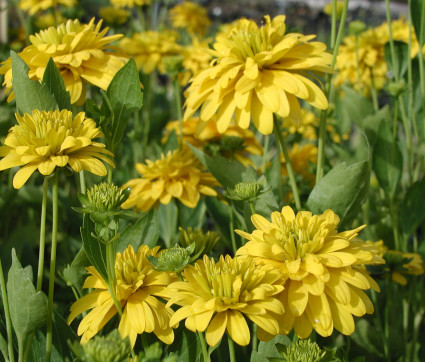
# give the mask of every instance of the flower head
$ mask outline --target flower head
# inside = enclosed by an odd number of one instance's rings
[[[258,265],[270,265],[280,270],[287,278],[280,298],[285,308],[284,322],[280,326],[280,334],[288,334],[293,327],[299,338],[308,338],[313,328],[322,336],[330,336],[335,328],[342,333],[348,335],[354,332],[354,324],[353,315],[358,316],[373,312],[373,305],[363,290],[373,289],[379,290],[378,285],[361,266],[366,264],[383,263],[382,259],[370,251],[370,247],[364,247],[365,242],[355,239],[362,226],[350,231],[338,232],[339,217],[330,210],[325,211],[322,215],[314,215],[310,212],[304,211],[295,214],[291,208],[287,206],[280,212],[273,212],[271,216],[272,222],[257,214],[252,216],[251,220],[256,228],[251,234],[238,230],[237,233],[250,241],[237,251],[237,255],[251,256]]]
[[[178,34],[174,31],[167,30],[162,32],[154,31],[149,31],[138,33],[134,33],[131,38],[125,38],[121,40],[120,47],[130,56],[134,58],[139,69],[140,70],[147,74],[152,73],[156,68],[162,73],[166,73],[164,65],[162,61],[165,57],[177,55],[180,55],[181,51],[181,46],[177,44]]]
[[[108,156],[114,155],[106,149],[104,144],[92,140],[103,136],[102,132],[96,127],[96,123],[90,118],[85,118],[85,113],[81,112],[74,118],[69,110],[41,112],[35,109],[31,115],[27,114],[22,115],[16,114],[18,124],[11,128],[4,142],[4,146],[0,146],[0,156],[4,157],[0,162],[0,170],[21,166],[21,168],[14,177],[13,186],[19,190],[37,168],[43,176],[48,176],[58,167],[70,166],[76,173],[84,169],[97,175],[105,176],[107,171],[103,161],[113,166],[113,163]]]
[[[21,0],[19,3],[19,8],[28,12],[31,16],[43,10],[55,8],[59,5],[65,6],[66,7],[70,7],[75,5],[77,1],[75,0]]]
[[[110,0],[110,2],[114,7],[119,8],[126,8],[124,7],[132,8],[136,6],[140,6],[149,5],[151,4],[151,0]]]
[[[193,2],[189,1],[185,1],[175,6],[169,10],[169,14],[173,27],[178,28],[182,28],[186,29],[190,34],[200,36],[204,36],[207,32],[211,24],[211,20],[209,18],[207,14],[207,9]]]
[[[102,20],[95,25],[93,17],[89,24],[82,24],[77,20],[69,20],[56,28],[51,27],[29,37],[31,44],[18,54],[30,68],[28,75],[32,80],[42,80],[49,58],[52,58],[59,70],[64,80],[65,86],[71,97],[71,103],[76,103],[80,105],[85,101],[86,89],[86,82],[106,90],[115,74],[126,62],[126,58],[110,50],[117,50],[109,44],[121,38],[121,34],[106,36],[108,28],[101,30]],[[10,58],[0,66],[0,74],[6,75],[3,83],[8,90],[12,90],[12,77],[11,60]],[[8,101],[12,100],[14,96],[12,92],[9,96]]]
[[[118,329],[122,337],[129,337],[131,346],[134,346],[138,334],[153,332],[160,340],[167,344],[173,343],[174,333],[169,326],[169,321],[173,311],[156,297],[167,297],[166,287],[177,278],[175,274],[155,271],[147,259],[148,254],[156,257],[159,247],[151,249],[146,245],[142,245],[136,254],[131,245],[122,253],[117,253],[115,264],[116,286],[116,296],[123,309],[123,314]],[[78,336],[82,335],[81,342],[85,343],[100,331],[103,327],[117,312],[115,305],[108,289],[108,285],[93,266],[86,268],[91,275],[85,281],[83,288],[94,288],[94,290],[77,301],[71,307],[71,313],[68,319],[68,323],[72,322],[76,316],[87,310],[92,309],[82,320],[77,330]]]
[[[200,163],[190,150],[186,149],[182,150],[169,151],[166,156],[162,155],[161,159],[154,161],[146,160],[146,164],[137,163],[136,168],[142,177],[128,181],[122,188],[130,187],[131,191],[128,200],[121,206],[126,209],[135,206],[138,210],[146,211],[158,203],[167,204],[174,198],[178,199],[186,206],[192,208],[196,207],[201,195],[217,196],[217,192],[212,188],[218,184],[211,174],[203,171]]]
[[[206,330],[206,341],[211,346],[215,346],[221,339],[226,330],[234,341],[240,345],[247,345],[250,340],[250,333],[245,317],[257,324],[259,338],[263,341],[263,335],[277,335],[279,331],[279,320],[284,311],[282,304],[276,297],[283,289],[282,284],[281,273],[268,267],[258,267],[248,258],[232,258],[228,255],[225,257],[221,256],[217,263],[206,256],[193,266],[189,266],[183,271],[184,282],[175,282],[169,286],[171,297],[167,305],[177,304],[182,307],[175,312],[169,323],[173,326],[185,319],[185,327],[194,332],[198,331],[202,332]]]
[[[200,119],[205,122],[216,116],[218,132],[223,132],[227,129],[235,113],[237,124],[244,129],[249,127],[251,117],[259,132],[269,135],[273,130],[273,113],[285,117],[289,116],[296,120],[300,120],[300,107],[297,98],[303,99],[315,107],[326,110],[328,102],[322,90],[312,81],[310,73],[321,74],[332,71],[329,65],[331,61],[331,54],[327,53],[325,44],[318,42],[309,42],[316,36],[306,36],[294,33],[285,34],[285,16],[277,16],[272,20],[266,15],[264,26],[260,27],[253,21],[244,19],[240,20],[237,25],[227,36],[219,35],[210,53],[216,58],[209,67],[196,75],[187,91],[186,110],[183,119],[188,120],[201,106]]]
[[[110,6],[104,6],[106,7],[102,7],[99,11],[99,16],[104,19],[106,23],[111,25],[114,26],[118,26],[124,24],[129,18],[131,14],[130,11]]]

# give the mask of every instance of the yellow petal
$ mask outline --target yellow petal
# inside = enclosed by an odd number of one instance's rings
[[[227,315],[226,311],[221,313],[217,313],[211,321],[206,332],[206,339],[207,343],[211,346],[215,346],[221,339],[222,338],[226,328],[227,324]]]
[[[227,313],[227,330],[230,336],[234,342],[242,346],[248,345],[250,340],[250,332],[247,324],[245,319],[242,314],[238,311],[234,310],[229,310]]]

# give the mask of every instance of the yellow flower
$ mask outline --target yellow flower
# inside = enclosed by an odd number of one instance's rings
[[[110,2],[114,7],[119,8],[129,7],[130,8],[137,6],[151,5],[151,1],[149,0],[110,0]]]
[[[336,18],[339,19],[341,18],[344,5],[344,1],[337,1],[336,12]],[[323,12],[328,15],[331,16],[332,16],[333,10],[333,1],[331,1],[323,8]]]
[[[198,261],[194,266],[189,266],[183,271],[184,281],[174,283],[169,286],[171,297],[167,305],[177,304],[182,307],[173,314],[169,325],[174,326],[184,319],[186,328],[194,332],[198,331],[202,332],[206,330],[206,341],[211,346],[215,346],[221,339],[226,329],[230,336],[237,344],[245,346],[250,342],[250,333],[245,317],[258,325],[257,335],[260,340],[266,340],[279,333],[279,324],[282,320],[284,309],[281,303],[276,297],[283,289],[281,273],[269,267],[258,267],[248,258],[231,258],[228,254],[224,259],[222,255],[217,263],[213,260],[204,255],[203,260]]]
[[[216,192],[212,187],[219,185],[211,174],[202,170],[200,162],[189,149],[169,151],[166,156],[162,155],[161,159],[154,161],[146,160],[146,164],[137,163],[136,167],[137,171],[142,175],[143,178],[133,179],[127,182],[122,188],[130,187],[131,191],[129,197],[122,207],[126,209],[130,208],[134,206],[139,210],[146,211],[159,203],[168,204],[172,198],[176,198],[186,206],[192,208],[196,207],[201,195],[217,196]]]
[[[178,28],[183,28],[193,35],[204,36],[207,32],[211,24],[211,21],[207,14],[207,9],[193,2],[189,1],[184,1],[184,2],[175,6],[169,10],[169,14],[173,27]]]
[[[129,337],[131,345],[134,346],[138,334],[153,332],[161,341],[170,345],[174,339],[174,332],[169,326],[169,321],[173,311],[164,304],[158,297],[163,298],[167,297],[166,287],[177,278],[174,273],[154,271],[146,256],[156,256],[160,246],[151,249],[146,245],[141,245],[136,255],[131,245],[122,253],[117,253],[115,264],[116,284],[116,298],[121,304],[123,312],[118,329],[122,338]],[[77,301],[71,306],[68,324],[72,322],[77,316],[87,310],[92,309],[82,320],[77,330],[78,336],[82,335],[81,343],[85,343],[98,333],[117,312],[115,305],[108,289],[108,285],[94,267],[88,267],[87,269],[91,275],[85,281],[83,288],[93,288],[94,290]]]
[[[208,39],[201,41],[194,37],[191,45],[185,46],[180,50],[184,58],[182,65],[185,70],[177,75],[181,86],[186,86],[191,78],[202,70],[207,68],[212,58],[208,51]]]
[[[66,7],[70,7],[74,6],[77,2],[76,0],[21,0],[19,3],[19,8],[27,12],[31,15],[33,15],[40,11],[55,8],[59,5],[65,6]]]
[[[27,46],[19,55],[26,62],[30,69],[28,75],[32,80],[42,80],[49,58],[53,59],[61,74],[65,83],[66,90],[70,92],[71,103],[83,104],[85,100],[87,82],[106,90],[115,74],[126,63],[127,59],[109,50],[116,50],[108,44],[122,37],[121,33],[105,37],[108,27],[100,31],[102,20],[95,25],[93,17],[89,24],[80,24],[78,20],[69,20],[56,28],[52,27],[41,31],[34,36],[30,36],[31,45]],[[9,91],[12,87],[12,77],[11,62],[10,58],[0,66],[0,74],[5,74],[4,84]],[[14,96],[10,94],[8,101],[12,100]]]
[[[138,33],[134,33],[132,37],[122,39],[120,43],[121,48],[130,56],[134,58],[140,71],[142,69],[144,73],[148,74],[157,69],[162,73],[166,73],[166,71],[162,59],[168,56],[179,55],[181,52],[181,46],[177,44],[178,34],[174,31],[167,30],[162,32],[154,31],[149,31]]]
[[[289,157],[295,173],[303,176],[306,181],[309,181],[310,186],[313,186],[315,181],[315,174],[311,170],[310,164],[317,164],[318,149],[315,145],[311,144],[306,144],[301,146],[296,142],[291,149],[289,153]],[[281,160],[282,168],[281,166],[282,175],[287,176],[287,169],[285,165],[285,158],[281,154]]]
[[[106,7],[102,7],[99,11],[99,16],[105,20],[105,22],[113,26],[116,26],[124,24],[127,21],[131,14],[130,11],[123,9],[117,8],[110,6],[104,6]]]
[[[73,118],[72,114],[69,110],[41,112],[35,109],[32,114],[16,115],[18,124],[11,128],[4,142],[4,146],[0,146],[0,156],[5,157],[0,160],[0,170],[21,166],[21,168],[14,177],[13,186],[17,189],[21,188],[36,169],[44,176],[50,175],[57,167],[64,167],[68,165],[77,173],[84,169],[97,175],[104,176],[108,173],[101,160],[113,166],[113,162],[106,156],[114,156],[106,149],[104,144],[92,140],[104,136],[93,120],[85,117],[85,113],[81,112]]]
[[[326,110],[328,102],[322,90],[310,78],[316,78],[310,74],[320,74],[333,71],[329,66],[332,54],[327,53],[325,44],[318,42],[309,42],[316,36],[306,36],[294,33],[285,34],[285,16],[277,16],[272,20],[266,15],[264,26],[260,27],[253,21],[244,19],[239,21],[237,26],[226,36],[217,36],[217,40],[210,52],[216,59],[209,67],[196,75],[187,91],[186,109],[184,119],[189,119],[201,106],[200,119],[205,122],[216,116],[219,133],[224,131],[228,128],[234,113],[238,124],[241,128],[248,129],[251,117],[259,132],[269,135],[273,130],[273,113],[285,117],[289,116],[296,120],[300,120],[300,107],[297,97],[303,99],[315,107]]]
[[[242,129],[233,123],[229,127],[224,133],[219,133],[217,129],[217,125],[214,119],[202,125],[205,128],[199,129],[198,127],[200,123],[198,117],[193,117],[183,123],[183,140],[198,148],[209,147],[207,146],[213,143],[218,144],[225,137],[237,137],[242,139],[243,141],[241,149],[236,149],[232,154],[225,149],[223,156],[228,157],[233,157],[237,160],[245,165],[252,163],[247,155],[261,155],[263,150],[254,133],[249,129]],[[168,135],[174,130],[179,137],[180,133],[180,121],[171,121],[166,126],[166,134],[164,139],[167,139]]]
[[[272,222],[257,214],[252,216],[251,220],[256,228],[251,234],[238,230],[236,232],[250,241],[237,251],[237,255],[251,256],[258,265],[270,265],[279,270],[288,278],[284,285],[285,288],[280,298],[285,308],[284,322],[280,326],[280,334],[288,334],[292,328],[300,338],[307,338],[314,328],[321,336],[330,336],[334,328],[346,335],[353,333],[355,328],[353,317],[373,313],[373,305],[363,290],[373,289],[379,291],[378,285],[361,267],[366,264],[383,263],[382,259],[365,247],[363,241],[355,239],[362,226],[350,231],[338,232],[337,228],[340,218],[329,209],[320,215],[314,215],[310,212],[303,211],[296,213],[287,205],[279,212],[273,212],[271,216]]]

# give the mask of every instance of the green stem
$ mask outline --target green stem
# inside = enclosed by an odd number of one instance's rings
[[[330,45],[331,49],[334,45],[335,43],[336,32],[337,20],[337,0],[333,0],[332,7],[331,29]]]
[[[180,133],[179,138],[179,148],[182,149],[183,147],[183,117],[182,113],[181,94],[181,90],[180,85],[176,76],[173,81],[173,88],[175,100],[177,118],[179,122],[179,129]]]
[[[109,291],[117,310],[120,318],[122,317],[122,308],[120,303],[116,297],[116,287],[115,264],[115,258],[116,256],[113,242],[111,242],[106,244],[107,264],[108,283]]]
[[[227,334],[228,340],[229,354],[230,358],[230,362],[236,362],[235,353],[235,349],[234,342],[228,333]]]
[[[275,117],[274,119],[274,128],[276,139],[279,141],[284,158],[292,190],[294,197],[296,208],[301,211],[301,204],[299,195],[291,162],[289,156],[285,139],[284,138],[279,123]]]
[[[420,87],[422,95],[422,99],[425,99],[425,84],[424,63],[424,59],[421,47],[420,48],[418,53],[419,63],[420,83]],[[423,2],[422,5],[422,11],[421,18],[422,20],[420,28],[421,28],[420,33],[420,34],[424,34],[425,20],[424,22],[425,16],[425,2]],[[411,9],[410,4],[410,0],[409,1],[409,9]],[[409,15],[410,17],[410,13],[409,11]],[[409,56],[410,58],[410,53]]]
[[[46,338],[46,361],[49,362],[51,354],[52,348],[52,340],[53,318],[53,308],[54,286],[55,278],[56,260],[57,240],[58,218],[58,175],[59,171],[57,169],[53,177],[52,190],[52,238],[51,253],[50,266],[49,279],[48,302],[47,329]]]
[[[265,174],[266,170],[267,160],[268,148],[269,150],[270,137],[269,135],[265,135],[264,138],[263,154],[262,161],[262,173]]]
[[[14,362],[13,336],[12,331],[12,326],[10,314],[8,301],[6,289],[6,285],[3,272],[2,264],[0,258],[0,285],[4,310],[5,317],[6,321],[6,325],[7,337],[8,347],[9,361]]]
[[[237,248],[236,243],[234,232],[234,206],[233,201],[231,201],[230,208],[230,218],[229,223],[231,243],[232,243],[233,255],[236,255]]]
[[[207,349],[205,339],[202,332],[198,331],[198,337],[200,341],[203,355],[204,361],[205,362],[210,362],[210,358]]]
[[[46,217],[47,201],[47,197],[49,178],[44,176],[43,189],[42,203],[41,212],[40,232],[39,243],[39,258],[38,263],[37,282],[36,291],[40,291],[42,287],[42,283],[44,267],[45,245],[45,237]]]
[[[253,326],[252,337],[252,351],[257,351],[258,347],[257,329],[257,326],[254,322]]]
[[[387,281],[388,281],[387,286],[388,290],[387,291],[387,295],[385,305],[384,327],[384,332],[386,344],[390,343],[390,331],[389,329],[390,325],[389,320],[390,322],[390,308],[392,300],[392,276],[390,271]],[[391,356],[390,349],[391,348],[387,347],[386,352],[386,357],[388,361],[391,361]]]
[[[86,194],[86,184],[84,170],[81,170],[79,174],[80,182],[80,189],[82,194]],[[109,175],[108,176],[109,178]]]
[[[254,204],[251,200],[251,202],[249,202],[249,204],[251,212],[252,215],[256,214],[255,207],[254,208]]]
[[[324,161],[324,157],[325,141],[326,131],[327,109],[321,111],[319,125],[318,152],[318,160],[316,174],[316,184],[322,179],[324,171],[323,169]],[[336,61],[339,47],[342,41],[348,8],[348,4],[349,0],[344,0],[343,10],[339,27],[338,34],[332,49],[333,53],[331,63],[331,67],[334,68]],[[332,74],[327,74],[326,78],[325,93],[326,98],[329,99],[329,94],[331,93],[332,83]],[[333,17],[336,16],[336,12],[333,12]]]
[[[107,165],[108,173],[107,178],[107,182],[110,184],[112,184],[113,168],[111,165]]]
[[[359,54],[359,37],[356,33],[355,38],[355,46],[356,64],[356,71],[357,77],[358,91],[361,93],[362,88],[361,83],[360,67]]]

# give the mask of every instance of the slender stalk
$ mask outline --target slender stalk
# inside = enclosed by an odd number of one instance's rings
[[[107,244],[106,243],[107,265],[108,282],[109,292],[117,309],[120,319],[122,316],[122,308],[120,302],[117,300],[116,295],[116,288],[115,265],[115,260],[114,243],[112,242]]]
[[[79,174],[80,182],[80,189],[82,194],[86,194],[86,184],[84,170],[81,170]]]
[[[232,200],[231,202],[230,209],[229,228],[231,240],[232,245],[233,255],[236,255],[237,248],[236,243],[234,232],[234,205]]]
[[[0,260],[0,285],[4,310],[5,317],[6,321],[6,328],[7,334],[8,350],[9,358],[10,362],[14,362],[15,360],[14,356],[13,341],[12,326],[7,295],[6,289],[6,285],[4,277],[3,270],[1,262],[1,258]]]
[[[301,204],[293,170],[289,156],[285,139],[284,138],[279,123],[275,117],[274,122],[274,128],[276,139],[279,141],[284,158],[292,190],[294,197],[296,208],[301,211]]]
[[[37,280],[36,291],[40,291],[42,287],[42,282],[44,267],[45,245],[45,237],[46,217],[47,201],[47,197],[49,178],[44,176],[43,189],[42,203],[41,212],[40,232],[39,243],[39,256],[38,265]]]
[[[326,131],[327,109],[321,111],[319,126],[318,151],[318,160],[316,174],[316,184],[322,179],[324,171],[323,172],[325,141]],[[331,67],[334,68],[336,61],[339,47],[342,40],[347,14],[348,8],[348,4],[349,0],[344,0],[343,10],[342,13],[341,20],[339,25],[338,34],[332,49],[333,54],[331,62]],[[327,74],[326,78],[325,93],[326,98],[328,99],[331,92],[332,86],[332,74]],[[331,15],[336,17],[336,11]]]
[[[202,332],[198,331],[198,337],[200,341],[203,355],[204,361],[205,362],[211,362],[210,357],[208,353],[204,336]]]
[[[256,214],[255,207],[254,208],[254,204],[251,200],[251,202],[249,202],[250,210],[252,215]]]
[[[355,38],[355,46],[356,64],[357,82],[358,86],[358,90],[360,93],[362,89],[361,82],[360,66],[359,55],[359,37],[356,33]]]
[[[54,289],[55,275],[56,261],[57,239],[58,217],[58,175],[59,171],[57,169],[53,177],[52,190],[52,240],[51,251],[50,268],[49,279],[48,302],[47,329],[46,338],[46,361],[49,362],[52,350],[52,339],[53,317],[53,305]]]
[[[107,165],[108,173],[107,177],[107,181],[109,184],[113,184],[112,183],[113,167],[111,165]]]
[[[235,349],[234,342],[230,336],[231,335],[227,334],[228,340],[229,354],[230,358],[230,362],[236,362],[235,353]]]
[[[252,351],[257,351],[258,347],[257,329],[257,324],[254,323],[253,325],[252,336]]]
[[[337,0],[333,0],[332,5],[332,9],[331,28],[330,46],[331,48],[334,46],[335,42],[336,35],[337,19]]]
[[[267,158],[268,148],[269,150],[270,137],[269,135],[265,135],[264,138],[263,154],[262,161],[262,173],[264,174],[266,171]]]
[[[387,282],[387,296],[385,305],[384,326],[384,332],[386,344],[389,343],[390,339],[390,334],[389,330],[390,324],[389,325],[390,313],[390,308],[392,300],[392,288],[393,290],[391,271],[390,273]],[[391,361],[391,357],[390,348],[387,348],[387,352],[386,356],[388,361]]]
[[[179,134],[180,132],[179,139],[179,148],[182,149],[183,147],[183,119],[182,112],[181,95],[181,91],[180,84],[179,84],[177,76],[175,76],[173,82],[173,88],[175,100],[177,118],[179,122]]]

